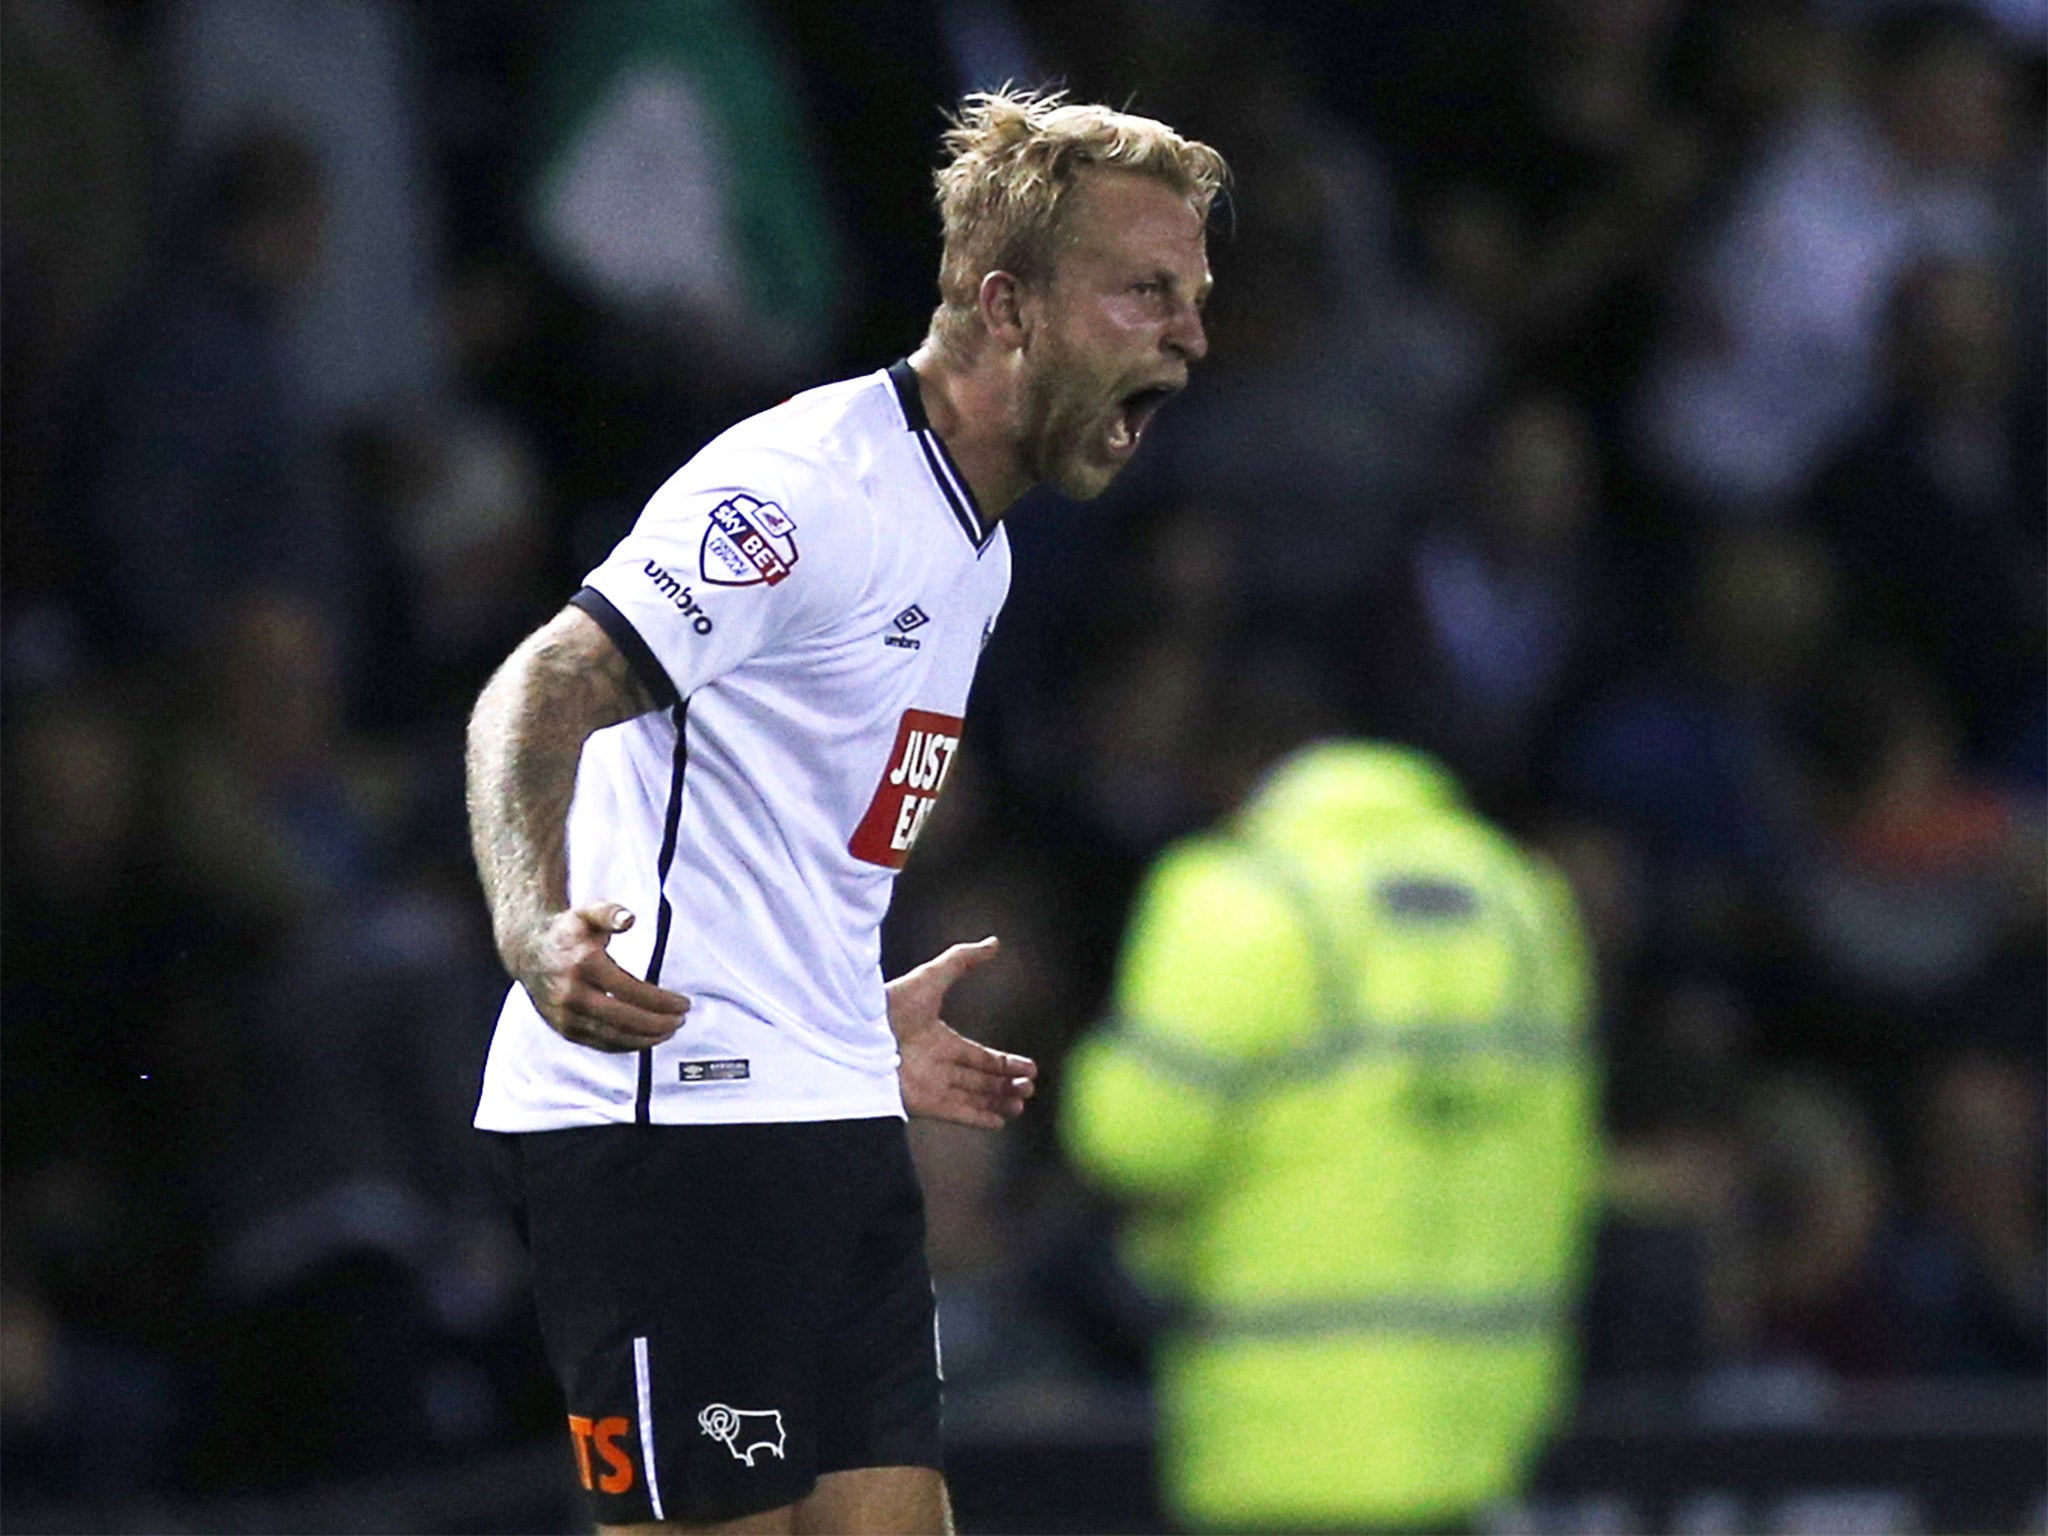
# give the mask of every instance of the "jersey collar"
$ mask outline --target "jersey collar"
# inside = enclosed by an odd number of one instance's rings
[[[886,371],[898,397],[908,428],[916,437],[933,479],[962,530],[978,552],[986,548],[996,529],[983,515],[977,500],[942,439],[931,427],[923,405],[919,382],[907,357],[891,364]]]

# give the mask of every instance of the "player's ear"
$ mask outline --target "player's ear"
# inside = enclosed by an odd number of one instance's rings
[[[1015,274],[1001,269],[984,274],[977,295],[978,309],[988,333],[999,345],[1012,350],[1021,349],[1025,342],[1027,329],[1024,313],[1024,295],[1022,282]]]

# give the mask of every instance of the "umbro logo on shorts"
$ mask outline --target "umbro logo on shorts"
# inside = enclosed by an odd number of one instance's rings
[[[704,1434],[725,1443],[733,1456],[752,1468],[757,1452],[768,1451],[779,1459],[786,1459],[784,1429],[779,1410],[738,1410],[721,1403],[706,1405],[697,1418]]]

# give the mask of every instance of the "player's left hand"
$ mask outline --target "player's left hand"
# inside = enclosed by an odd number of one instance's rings
[[[940,1018],[944,999],[951,985],[968,971],[995,957],[1000,942],[991,936],[973,944],[957,944],[886,985],[887,1012],[900,1052],[899,1078],[906,1109],[912,1116],[950,1121],[986,1129],[998,1129],[1021,1113],[1034,1091],[1038,1065],[1029,1057],[996,1051],[963,1037]]]

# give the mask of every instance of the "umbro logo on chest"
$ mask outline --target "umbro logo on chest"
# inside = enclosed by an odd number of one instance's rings
[[[912,637],[912,632],[929,623],[929,616],[914,602],[897,614],[891,622],[891,627],[884,635],[884,643],[894,647],[913,650],[920,649],[921,641]]]

